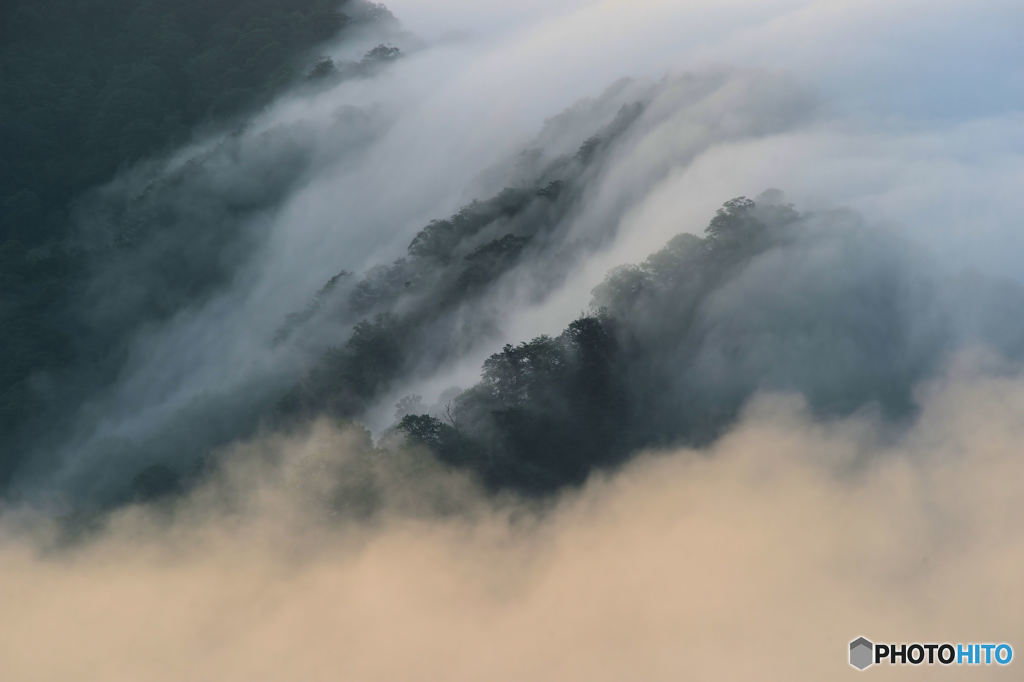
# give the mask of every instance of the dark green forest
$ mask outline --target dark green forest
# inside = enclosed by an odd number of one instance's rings
[[[421,396],[409,395],[398,403],[396,430],[452,466],[474,471],[488,487],[539,495],[582,482],[596,468],[614,467],[642,448],[709,444],[735,422],[749,398],[762,389],[800,394],[819,418],[842,417],[869,406],[896,424],[915,415],[914,388],[933,373],[960,342],[954,329],[985,342],[1011,358],[1024,355],[1024,328],[1004,325],[1000,314],[961,317],[992,297],[992,283],[966,277],[940,281],[924,269],[911,246],[843,211],[804,216],[770,190],[756,202],[743,196],[726,202],[709,221],[702,237],[681,233],[640,264],[619,266],[594,291],[588,310],[559,334],[506,345],[483,364],[480,383],[425,411]],[[446,320],[444,312],[473,298],[476,283],[496,280],[529,249],[533,239],[544,243],[545,217],[562,216],[580,167],[531,192],[509,190],[487,201],[471,204],[447,220],[432,222],[411,241],[408,257],[370,271],[348,288],[339,305],[364,316],[345,343],[332,350],[279,406],[279,414],[306,416],[324,413],[354,419],[398,378],[422,363],[441,363],[475,331]],[[351,274],[343,271],[327,285],[301,319],[327,304]],[[583,164],[611,139],[607,134],[589,139],[571,163]],[[998,288],[1007,308],[1024,306],[1024,290],[1004,282]],[[955,289],[964,308],[946,310],[941,302]],[[390,311],[401,296],[415,301],[401,315]],[[487,227],[487,239],[472,239]]]
[[[167,1],[127,2],[116,0],[15,2],[4,3],[0,20],[0,149],[0,229],[6,238],[33,245],[48,241],[62,224],[69,201],[84,190],[111,177],[115,170],[186,141],[198,126],[222,121],[266,103],[309,67],[309,51],[338,33],[349,20],[338,0],[301,0],[283,3],[272,0]]]
[[[16,448],[16,431],[43,408],[39,395],[52,392],[48,377],[74,366],[82,354],[76,342],[84,333],[68,310],[85,282],[89,244],[82,244],[70,231],[72,214],[78,199],[128,166],[178,147],[202,130],[228,126],[302,80],[316,60],[315,49],[354,22],[390,18],[382,6],[333,0],[226,0],[82,1],[14,0],[0,5],[0,348],[0,445],[9,452]],[[14,456],[0,457],[0,482],[11,472]]]
[[[327,413],[340,418],[353,419],[402,376],[423,366],[435,366],[458,356],[480,339],[495,334],[497,309],[481,301],[495,290],[504,275],[514,268],[560,260],[562,268],[573,260],[573,249],[564,243],[565,219],[577,205],[590,175],[643,111],[642,103],[623,107],[611,122],[586,139],[575,153],[554,159],[526,186],[507,187],[492,197],[471,202],[449,217],[430,222],[413,237],[404,256],[387,265],[376,266],[359,277],[343,270],[328,283],[308,308],[291,316],[278,335],[281,340],[304,333],[302,325],[314,316],[358,318],[349,340],[331,349],[281,402],[276,413],[282,417]],[[560,268],[546,274],[535,272],[535,285],[541,288],[558,280]]]
[[[542,336],[504,348],[483,363],[481,382],[448,402],[442,415],[405,415],[397,428],[433,451],[443,460],[476,470],[489,485],[536,493],[582,482],[594,468],[614,466],[639,449],[683,444],[697,447],[709,443],[734,422],[746,401],[759,389],[798,391],[820,415],[847,415],[865,404],[877,404],[892,418],[907,416],[913,411],[912,387],[940,359],[940,347],[913,348],[903,307],[910,278],[897,254],[875,280],[852,278],[821,291],[821,272],[801,271],[796,245],[839,241],[848,255],[885,241],[880,235],[839,224],[823,230],[787,205],[763,205],[742,197],[726,202],[706,227],[704,238],[682,233],[642,263],[615,268],[593,293],[591,312],[576,319],[557,337]],[[734,315],[715,311],[716,298],[773,252],[786,254],[787,270],[804,297],[796,307],[767,296],[760,310],[746,302]]]

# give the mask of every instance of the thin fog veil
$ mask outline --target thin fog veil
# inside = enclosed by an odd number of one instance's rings
[[[1024,643],[1023,421],[1024,407],[1024,192],[1024,49],[1018,0],[768,0],[392,1],[386,8],[350,2],[375,18],[309,54],[311,70],[270,103],[221,129],[196,131],[189,144],[126,169],[76,202],[71,246],[85,254],[84,274],[64,313],[81,361],[32,380],[49,401],[26,428],[28,444],[0,501],[0,679],[23,681],[527,680],[831,679],[844,675],[849,640]],[[879,679],[959,679],[960,669],[877,667]],[[1014,670],[977,666],[971,677],[1009,680]]]

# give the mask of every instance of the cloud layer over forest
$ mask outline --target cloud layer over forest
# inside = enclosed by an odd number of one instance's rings
[[[1024,114],[1019,1],[848,0],[589,0],[498,2],[394,0],[394,20],[357,2],[365,20],[308,56],[310,75],[225,129],[194,129],[188,145],[126,167],[109,183],[77,199],[67,240],[83,271],[58,320],[74,338],[72,359],[31,375],[32,409],[14,438],[0,481],[0,675],[16,680],[411,680],[831,679],[842,674],[849,639],[1014,642],[1024,636],[1022,501],[1024,385],[1024,231]],[[952,677],[952,671],[895,672],[891,679]],[[1008,673],[978,668],[979,680]]]
[[[461,2],[391,7],[404,25],[351,33],[328,52],[337,63],[356,58],[379,40],[395,42],[405,56],[367,75],[295,92],[260,113],[235,134],[200,140],[169,158],[130,171],[81,206],[81,243],[97,252],[92,278],[73,312],[82,334],[81,356],[107,358],[78,371],[39,380],[54,408],[41,417],[15,487],[29,495],[107,496],[152,462],[194,456],[249,431],[320,355],[343,339],[359,317],[338,316],[289,344],[274,343],[282,324],[340,270],[358,273],[399,256],[416,230],[472,201],[527,182],[559,154],[571,154],[628,103],[645,102],[643,115],[579,182],[580,192],[558,221],[557,269],[531,257],[495,282],[488,299],[498,314],[486,334],[464,336],[464,350],[428,370],[419,367],[363,414],[377,430],[386,425],[394,402],[405,393],[425,392],[432,401],[450,386],[472,384],[483,359],[502,343],[558,331],[586,306],[590,291],[611,267],[646,257],[679,231],[698,232],[722,200],[779,186],[801,211],[843,206],[914,240],[922,259],[934,259],[953,273],[968,268],[1014,277],[1016,232],[1005,216],[1020,213],[1021,156],[1005,143],[1021,129],[1011,102],[1021,86],[1012,74],[1016,46],[1005,32],[1014,4],[949,3],[921,14],[922,3],[825,3],[790,0],[770,3],[515,3],[481,8]],[[991,85],[975,110],[961,104],[966,80],[955,75],[980,70]],[[560,273],[540,289],[533,281],[544,271]],[[635,80],[607,89],[624,76]]]

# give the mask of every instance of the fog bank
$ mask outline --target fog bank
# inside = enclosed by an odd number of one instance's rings
[[[861,633],[880,641],[1017,641],[1024,633],[1024,600],[1019,577],[1024,545],[1019,523],[1024,380],[988,356],[963,355],[944,376],[920,388],[924,411],[911,431],[896,436],[869,413],[834,422],[814,422],[794,397],[764,394],[753,403],[738,427],[707,451],[650,452],[617,473],[594,477],[582,490],[567,492],[545,509],[512,499],[484,499],[467,480],[407,452],[388,462],[365,457],[366,437],[322,423],[304,433],[249,442],[229,454],[223,472],[172,510],[129,508],[71,547],[55,545],[30,515],[6,513],[0,545],[0,656],[11,679],[47,681],[79,676],[107,680],[478,680],[750,679],[780,674],[797,681],[845,675],[847,642]],[[953,678],[951,669],[870,671],[885,679]],[[360,490],[382,505],[370,514],[337,501],[358,500]],[[1008,671],[978,668],[971,676],[995,680]]]

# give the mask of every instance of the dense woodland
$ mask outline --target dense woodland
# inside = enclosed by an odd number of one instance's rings
[[[204,128],[230,125],[235,118],[259,108],[284,89],[301,82],[316,60],[315,48],[354,22],[384,20],[390,16],[379,5],[333,0],[215,0],[156,0],[138,3],[120,0],[14,0],[0,4],[0,348],[0,450],[15,450],[17,429],[43,408],[38,395],[48,392],[47,377],[75,365],[80,353],[75,340],[84,333],[68,310],[73,295],[84,285],[87,245],[70,238],[71,211],[80,197],[130,165],[176,147]],[[0,483],[14,464],[12,454],[0,457]]]
[[[901,420],[915,414],[914,387],[935,370],[964,334],[994,346],[1009,356],[1024,355],[1024,328],[1003,325],[999,313],[965,319],[960,315],[993,295],[981,281],[938,282],[924,271],[910,246],[844,212],[803,216],[771,190],[755,201],[741,197],[726,202],[707,225],[703,237],[681,233],[642,263],[618,267],[594,290],[589,312],[572,322],[560,335],[507,344],[483,364],[480,383],[428,407],[414,394],[398,402],[396,430],[450,464],[475,471],[489,487],[538,494],[583,481],[594,468],[614,466],[641,448],[707,444],[735,421],[746,402],[759,390],[795,391],[821,417],[842,416],[870,406],[887,419]],[[279,407],[279,413],[304,416],[326,413],[354,419],[398,379],[424,363],[441,363],[472,333],[445,313],[472,300],[479,284],[496,280],[521,257],[538,258],[530,240],[545,242],[545,227],[558,222],[582,164],[615,136],[592,137],[572,160],[576,170],[534,191],[506,191],[490,200],[473,203],[448,219],[431,223],[413,239],[406,257],[358,277],[341,272],[283,334],[301,333],[301,322],[325,308],[363,316],[345,343],[331,350]],[[1024,304],[1022,288],[1003,283],[1000,294],[1011,308]],[[964,310],[944,309],[940,302],[956,288]]]
[[[91,0],[72,2],[18,1],[4,3],[0,25],[0,162],[0,226],[6,238],[32,244],[48,241],[61,223],[69,199],[110,177],[117,169],[183,142],[201,125],[221,121],[265,103],[306,69],[310,50],[338,33],[348,21],[338,0],[305,0],[283,3],[272,0],[220,0],[216,2]]]
[[[749,399],[760,390],[793,392],[803,397],[817,416],[828,419],[868,408],[896,424],[915,415],[915,386],[936,371],[958,345],[980,341],[1009,357],[1024,357],[1024,326],[1007,321],[1006,312],[1024,305],[1024,290],[1017,285],[968,276],[936,280],[910,245],[841,211],[803,216],[771,190],[756,201],[741,197],[726,202],[711,219],[702,236],[681,233],[640,264],[619,266],[594,290],[589,310],[559,334],[506,345],[483,364],[480,383],[429,406],[413,394],[398,403],[396,430],[451,465],[473,471],[489,487],[537,495],[582,482],[595,468],[614,467],[642,448],[708,444],[734,422]],[[443,362],[447,351],[469,332],[445,321],[445,308],[463,304],[474,294],[474,283],[497,279],[544,231],[544,217],[573,191],[571,178],[531,192],[511,192],[470,205],[448,220],[433,222],[414,238],[407,257],[374,270],[347,288],[342,305],[366,315],[343,345],[335,347],[283,404],[285,411],[355,418],[396,379],[423,362]],[[319,307],[351,273],[341,273],[314,302]],[[583,147],[594,152],[610,138],[596,136]],[[540,206],[525,223],[514,218]],[[472,240],[487,226],[488,238]],[[983,302],[999,299],[998,310]]]
[[[580,250],[580,244],[566,245],[566,219],[580,200],[588,179],[641,114],[644,106],[638,102],[622,107],[611,121],[586,139],[574,153],[560,156],[543,166],[529,184],[506,188],[492,197],[471,202],[449,217],[432,221],[413,236],[405,255],[389,265],[377,266],[359,276],[343,271],[330,280],[308,308],[293,315],[279,331],[280,341],[307,333],[305,326],[314,318],[356,319],[350,338],[330,350],[277,406],[279,418],[324,413],[348,419],[357,417],[399,379],[424,367],[434,367],[457,357],[483,338],[494,338],[500,305],[491,305],[489,296],[499,295],[505,274],[527,272],[531,284],[541,289],[553,284]]]
[[[937,360],[940,348],[913,348],[902,308],[910,274],[900,274],[896,260],[875,280],[852,279],[822,291],[818,272],[801,271],[798,243],[839,241],[844,249],[870,248],[879,235],[838,227],[820,232],[788,205],[763,205],[742,197],[726,202],[706,227],[704,238],[682,233],[642,263],[615,268],[593,293],[591,312],[572,322],[561,335],[507,345],[483,364],[481,382],[455,397],[434,414],[404,415],[397,428],[450,462],[473,469],[491,486],[535,493],[582,481],[596,467],[614,466],[641,448],[684,444],[698,447],[711,441],[735,420],[744,403],[759,389],[798,391],[822,415],[845,415],[867,404],[878,404],[889,417],[905,416],[913,410],[912,387]],[[736,310],[722,314],[715,300],[773,253],[784,254],[785,268],[805,297],[797,307],[769,298],[753,303],[744,283],[744,300]],[[867,315],[878,322],[864,326]]]

